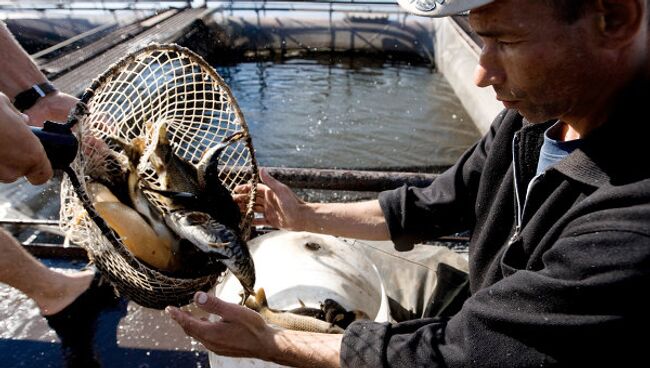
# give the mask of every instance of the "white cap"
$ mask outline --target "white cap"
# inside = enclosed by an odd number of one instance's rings
[[[409,12],[417,15],[433,17],[441,17],[453,15],[460,13],[485,5],[494,1],[495,0],[397,0],[400,6]]]

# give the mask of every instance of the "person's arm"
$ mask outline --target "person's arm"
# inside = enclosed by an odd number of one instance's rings
[[[24,175],[32,184],[41,184],[47,181],[53,174],[50,164],[43,147],[27,125],[29,118],[24,114],[19,113],[10,102],[8,97],[0,92],[0,137],[0,182],[12,182]]]
[[[12,99],[19,93],[29,88],[35,84],[46,82],[47,78],[43,74],[38,68],[29,55],[20,45],[11,33],[4,22],[0,22],[0,62],[0,72],[3,76],[0,79],[0,89]]]
[[[205,311],[222,317],[219,321],[213,322],[198,318],[173,306],[165,309],[177,323],[182,327],[186,334],[195,338],[211,351],[217,354],[226,356],[255,358],[296,367],[340,367],[339,360],[342,334],[325,334],[276,329],[265,323],[258,313],[245,307],[227,302],[199,291],[194,298],[196,304]]]
[[[36,84],[46,82],[47,78],[39,69],[32,59],[14,38],[4,23],[0,21],[0,89],[13,101],[16,95],[30,88]],[[66,121],[70,110],[78,101],[75,97],[58,91],[38,99],[32,107],[24,111],[30,118],[29,125],[41,126],[45,120]]]
[[[471,229],[474,222],[474,206],[484,163],[499,127],[505,117],[504,112],[495,119],[490,131],[478,142],[464,153],[453,167],[442,174],[430,185],[424,188],[404,186],[398,189],[381,192],[378,200],[352,203],[305,203],[294,194],[290,188],[274,179],[263,168],[260,172],[263,184],[258,184],[254,210],[263,216],[254,220],[253,225],[264,225],[287,230],[314,232],[359,239],[374,240],[392,240],[398,250],[410,250],[415,243],[460,231]],[[234,199],[245,212],[251,185],[242,185],[235,188]]]
[[[271,177],[263,168],[260,173],[263,184],[258,185],[254,210],[264,217],[255,220],[253,225],[266,225],[281,229],[297,231],[307,231],[360,239],[375,240],[386,240],[390,238],[382,210],[377,200],[353,203],[306,203],[297,197],[290,188]],[[235,188],[235,199],[243,210],[250,187],[246,185]]]

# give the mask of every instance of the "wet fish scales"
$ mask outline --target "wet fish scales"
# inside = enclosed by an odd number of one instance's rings
[[[203,212],[186,210],[178,210],[165,215],[165,221],[172,230],[179,234],[206,253],[217,257],[233,274],[241,283],[247,293],[254,294],[255,272],[253,261],[247,246],[236,233],[222,224],[216,221]]]
[[[286,329],[311,332],[335,334],[339,334],[345,332],[340,327],[318,319],[306,316],[283,311],[276,310],[269,307],[264,289],[260,287],[255,294],[255,297],[248,297],[245,301],[246,306],[258,312],[266,322]]]

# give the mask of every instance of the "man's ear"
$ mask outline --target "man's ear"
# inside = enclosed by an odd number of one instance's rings
[[[646,20],[644,14],[645,4],[645,0],[596,0],[595,4],[595,8],[597,19],[597,24],[598,30],[606,47],[617,48],[632,42],[635,37],[641,29]]]

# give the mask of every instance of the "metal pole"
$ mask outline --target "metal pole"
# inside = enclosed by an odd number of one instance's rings
[[[267,170],[269,174],[292,188],[337,190],[358,191],[366,191],[377,192],[397,188],[405,184],[411,186],[423,187],[429,185],[439,174],[434,174],[403,172],[368,171],[362,170],[288,168],[275,167],[268,167]]]

